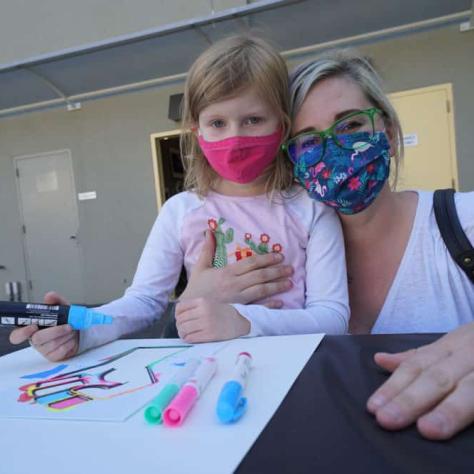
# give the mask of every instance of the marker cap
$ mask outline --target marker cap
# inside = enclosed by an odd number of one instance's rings
[[[87,307],[81,306],[71,305],[68,316],[68,323],[76,330],[80,330],[87,329],[94,325],[103,324],[110,324],[113,322],[113,318],[109,316],[103,314],[89,309]]]
[[[182,387],[180,391],[163,412],[163,421],[166,426],[172,426],[172,427],[181,425],[188,413],[191,409],[199,396],[197,388],[191,384],[187,384]]]
[[[235,381],[228,381],[223,387],[220,393],[216,409],[217,416],[222,423],[231,423],[240,419],[247,409],[247,399],[241,396],[242,392],[242,385]]]
[[[146,421],[151,424],[161,424],[163,421],[163,412],[179,391],[179,386],[175,384],[167,384],[160,392],[150,403],[144,412],[144,416]]]

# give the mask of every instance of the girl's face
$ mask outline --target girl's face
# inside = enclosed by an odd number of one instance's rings
[[[269,135],[275,132],[279,125],[279,120],[277,115],[273,108],[262,99],[254,88],[248,88],[235,97],[217,102],[213,103],[202,110],[199,115],[199,130],[204,139],[208,141],[216,141],[237,136],[262,136]]]
[[[334,77],[323,80],[313,87],[307,95],[301,107],[294,120],[292,130],[292,136],[311,129],[315,129],[319,131],[325,130],[331,126],[334,122],[354,112],[368,109],[375,106],[365,96],[360,87],[351,80],[345,77]],[[383,120],[377,115],[375,126],[376,130],[384,130]]]

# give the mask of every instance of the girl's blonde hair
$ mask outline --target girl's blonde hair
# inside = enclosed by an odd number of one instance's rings
[[[314,60],[298,66],[290,75],[290,89],[292,116],[296,116],[310,90],[322,80],[333,77],[346,77],[359,86],[366,97],[373,105],[382,111],[382,116],[386,127],[392,131],[395,148],[394,152],[395,164],[395,174],[392,180],[392,187],[396,184],[399,164],[403,157],[404,150],[403,143],[403,135],[399,119],[396,112],[389,99],[383,90],[382,81],[380,77],[369,61],[356,51],[352,49],[336,49],[322,54]]]
[[[290,118],[288,72],[285,61],[273,47],[263,39],[252,36],[232,36],[215,43],[198,57],[190,69],[186,81],[183,102],[183,118],[181,140],[181,154],[186,172],[185,179],[185,188],[195,191],[200,196],[206,195],[219,177],[211,167],[200,149],[195,131],[201,111],[211,104],[237,96],[247,88],[254,87],[259,95],[277,114],[283,131],[282,142],[288,138],[290,127]],[[288,190],[293,182],[291,163],[280,150],[272,163],[265,188],[267,193]]]

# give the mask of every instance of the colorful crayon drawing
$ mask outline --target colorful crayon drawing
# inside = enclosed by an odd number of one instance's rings
[[[40,405],[53,412],[64,412],[90,402],[103,401],[137,392],[151,385],[159,383],[163,375],[170,372],[171,367],[183,364],[183,359],[178,356],[192,346],[185,345],[175,345],[173,346],[161,346],[135,347],[111,357],[101,360],[96,364],[38,380],[19,387],[20,393],[17,401],[21,403]]]

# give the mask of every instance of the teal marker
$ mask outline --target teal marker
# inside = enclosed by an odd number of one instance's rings
[[[144,411],[144,416],[146,421],[151,424],[161,424],[163,421],[162,414],[165,409],[170,403],[180,390],[183,385],[192,376],[201,361],[194,359],[189,359],[184,367],[179,368],[177,372],[167,385],[166,384],[159,393],[150,403]]]
[[[35,324],[41,329],[66,324],[70,324],[76,330],[88,329],[92,326],[100,324],[112,324],[113,318],[83,306],[74,305],[70,306],[64,305],[51,305],[35,303],[25,303],[0,301],[0,326],[9,327],[21,327]]]

